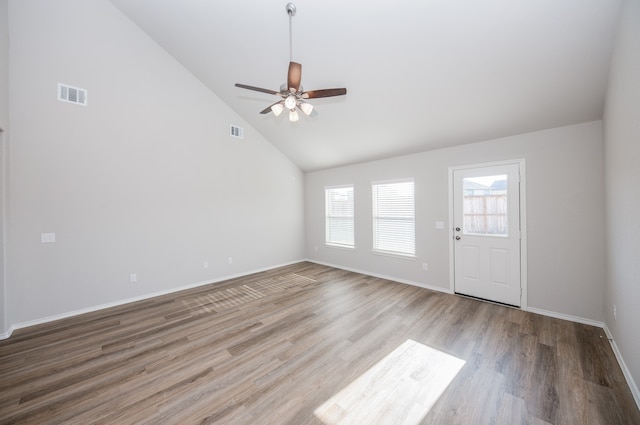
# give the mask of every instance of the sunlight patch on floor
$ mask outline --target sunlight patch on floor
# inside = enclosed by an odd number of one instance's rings
[[[327,425],[366,424],[395,424],[414,425],[420,423],[466,362],[443,352],[411,340],[407,340],[387,356],[350,384],[332,397],[314,411],[317,418]]]

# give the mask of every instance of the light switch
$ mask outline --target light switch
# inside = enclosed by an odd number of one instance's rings
[[[55,241],[55,233],[41,233],[41,243],[54,243]]]
[[[435,224],[435,228],[438,229],[444,229],[444,222],[442,221],[436,221]]]

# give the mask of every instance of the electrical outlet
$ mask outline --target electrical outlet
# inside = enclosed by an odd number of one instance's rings
[[[209,263],[205,261],[203,264],[203,268],[206,269],[209,267]]]
[[[130,274],[130,283],[136,283],[137,281],[137,274]]]
[[[423,270],[428,271],[428,263],[423,263],[422,266]]]
[[[617,309],[616,305],[613,305],[613,314],[614,320],[617,320]]]
[[[228,257],[228,264],[232,264],[233,263],[233,259],[232,257]]]

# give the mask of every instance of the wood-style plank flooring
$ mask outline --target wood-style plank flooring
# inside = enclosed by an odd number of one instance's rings
[[[363,424],[580,424],[640,424],[640,415],[603,330],[505,307],[309,263],[302,263],[266,272],[16,331],[10,339],[0,342],[0,424],[8,424]]]

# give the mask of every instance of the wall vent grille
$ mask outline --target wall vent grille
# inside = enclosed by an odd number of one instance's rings
[[[241,138],[242,140],[243,136],[243,129],[244,128],[232,125],[230,127],[230,134],[232,137]]]
[[[87,104],[87,90],[85,89],[75,87],[60,83],[58,85],[58,100],[74,104],[86,106]]]

